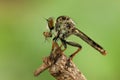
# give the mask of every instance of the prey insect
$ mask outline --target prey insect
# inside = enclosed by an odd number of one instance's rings
[[[53,41],[55,41],[55,42],[59,39],[64,47],[64,50],[62,51],[66,50],[67,46],[68,45],[75,46],[73,47],[78,47],[78,49],[72,54],[71,54],[69,59],[71,60],[81,49],[83,47],[81,45],[75,42],[67,41],[67,39],[65,39],[71,35],[74,35],[80,38],[90,45],[92,47],[98,51],[103,55],[106,55],[106,51],[102,48],[104,47],[102,47],[97,43],[94,41],[89,37],[77,28],[75,27],[75,23],[74,22],[70,17],[66,16],[59,16],[56,20],[55,24],[54,26],[54,22],[52,18],[48,18],[47,20],[49,29],[50,29],[50,33],[51,33],[53,29],[56,33],[55,38],[54,36]]]
[[[50,32],[43,32],[43,34],[46,40],[48,37],[52,37],[52,33]]]

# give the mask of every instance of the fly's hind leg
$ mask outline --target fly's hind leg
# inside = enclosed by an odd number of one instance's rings
[[[73,42],[66,41],[67,44],[75,47],[79,47],[78,48],[74,53],[70,55],[70,59],[72,60],[75,55],[82,49],[82,46],[80,44]]]
[[[68,67],[70,66],[70,62],[73,58],[82,48],[83,47],[79,44],[74,42],[67,41],[63,39],[60,39],[62,43],[61,48],[63,44],[64,48],[62,51],[65,51],[67,47],[67,44],[71,46],[78,47],[78,48],[75,52],[70,55],[66,64],[67,68]]]
[[[70,56],[67,63],[65,64],[69,67],[70,66],[70,62],[73,58],[82,48],[83,47],[79,44],[74,42],[66,41],[67,44],[75,47],[78,47],[78,49],[72,54]]]

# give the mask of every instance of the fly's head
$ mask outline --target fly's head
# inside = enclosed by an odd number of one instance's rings
[[[51,32],[54,28],[54,21],[52,17],[50,17],[47,19],[46,20],[48,24],[48,26]]]

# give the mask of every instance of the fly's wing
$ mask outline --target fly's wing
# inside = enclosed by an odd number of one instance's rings
[[[106,55],[106,51],[97,43],[94,41],[81,31],[79,29],[75,28],[73,33],[75,33],[73,34],[79,37],[86,42],[91,46],[100,52],[102,55]]]

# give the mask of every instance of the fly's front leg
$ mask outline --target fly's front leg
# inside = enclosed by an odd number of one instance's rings
[[[73,58],[82,48],[83,47],[79,44],[74,42],[66,41],[67,44],[75,47],[78,47],[78,49],[72,54],[70,56],[67,63],[65,64],[69,67],[70,66],[70,62]]]
[[[60,46],[60,47],[64,46],[64,49],[62,51],[64,52],[65,51],[67,47],[66,40],[62,39],[60,39],[62,43]]]
[[[56,41],[58,40],[60,33],[61,32],[57,32],[57,34],[53,39],[53,41],[57,42]]]

